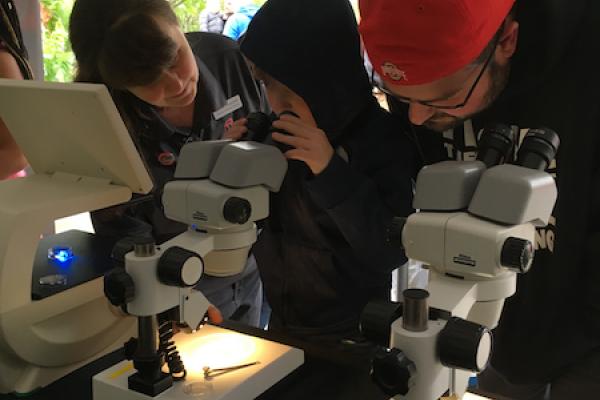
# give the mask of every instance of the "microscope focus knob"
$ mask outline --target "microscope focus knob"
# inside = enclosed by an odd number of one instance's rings
[[[135,297],[135,285],[133,280],[129,274],[122,268],[114,268],[105,275],[104,280],[104,293],[111,303],[117,307],[122,306],[130,302]]]
[[[480,372],[486,367],[490,357],[492,348],[492,335],[488,328],[470,321],[465,320],[457,317],[453,317],[448,320],[446,325],[439,335],[437,344],[439,357],[442,364],[447,367],[467,370],[476,372]]]
[[[251,205],[249,201],[243,198],[235,197],[230,197],[225,203],[223,209],[223,216],[225,220],[231,223],[236,224],[242,225],[249,221],[251,214],[252,209]]]
[[[387,227],[386,230],[386,242],[392,246],[403,248],[402,237],[404,227],[408,219],[404,217],[394,217]]]
[[[202,276],[204,264],[201,256],[196,253],[180,247],[175,246],[167,249],[162,255],[158,263],[158,276],[160,281],[165,284],[170,286],[185,287],[190,287],[196,285]]]
[[[533,245],[529,240],[513,237],[508,237],[504,243],[501,252],[501,265],[518,273],[526,273],[530,268],[533,260],[534,250]]]
[[[267,138],[271,132],[271,128],[273,120],[273,118],[267,114],[262,112],[251,112],[246,118],[247,121],[246,126],[248,130],[244,140],[248,140],[263,143]]]
[[[392,396],[402,395],[406,395],[414,383],[412,378],[415,374],[416,370],[415,364],[400,350],[396,348],[390,349],[379,349],[375,355],[372,363],[371,376],[374,381],[386,395]]]

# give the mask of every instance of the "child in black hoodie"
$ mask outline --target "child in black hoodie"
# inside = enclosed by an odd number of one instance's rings
[[[355,16],[348,0],[269,0],[255,16],[241,45],[242,51],[250,62],[256,77],[264,82],[272,109],[277,115],[289,110],[299,116],[283,115],[273,125],[276,130],[288,133],[273,133],[272,140],[292,147],[284,153],[290,161],[289,170],[280,192],[273,196],[270,217],[253,249],[272,313],[269,328],[311,341],[334,342],[357,335],[361,311],[370,300],[390,298],[391,271],[406,262],[402,249],[387,244],[386,229],[393,216],[406,216],[412,212],[412,180],[418,169],[416,150],[411,139],[403,133],[397,120],[381,108],[372,94],[371,86],[363,65]],[[237,139],[246,132],[242,129],[233,131]]]

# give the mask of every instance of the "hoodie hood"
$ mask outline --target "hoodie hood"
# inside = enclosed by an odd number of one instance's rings
[[[371,88],[361,55],[359,37],[355,15],[348,0],[269,0],[255,15],[241,44],[241,49],[245,56],[263,71],[288,87],[302,98],[310,108],[319,127],[325,131],[332,142],[342,134],[344,130],[372,99]]]
[[[518,0],[516,4],[516,21],[527,21],[519,25],[519,34],[516,53],[513,57],[510,80],[503,96],[508,97],[519,94],[527,90],[532,90],[537,86],[545,82],[555,74],[563,74],[567,79],[568,71],[557,70],[565,57],[569,57],[568,52],[571,43],[576,39],[581,23],[585,16],[587,7],[590,0],[572,0],[568,2],[560,0]]]

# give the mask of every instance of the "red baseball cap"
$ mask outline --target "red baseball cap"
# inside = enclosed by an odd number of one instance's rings
[[[360,30],[367,53],[376,72],[386,81],[396,85],[418,85],[432,82],[452,74],[474,61],[492,39],[511,9],[515,0],[359,0],[361,17]]]

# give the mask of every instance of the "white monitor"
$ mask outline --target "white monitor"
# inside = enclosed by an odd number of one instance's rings
[[[38,174],[50,174],[61,172],[81,176],[109,180],[114,184],[129,187],[134,193],[148,193],[152,187],[152,181],[105,85],[74,83],[57,83],[0,79],[0,116],[3,120],[26,156],[31,167]]]

